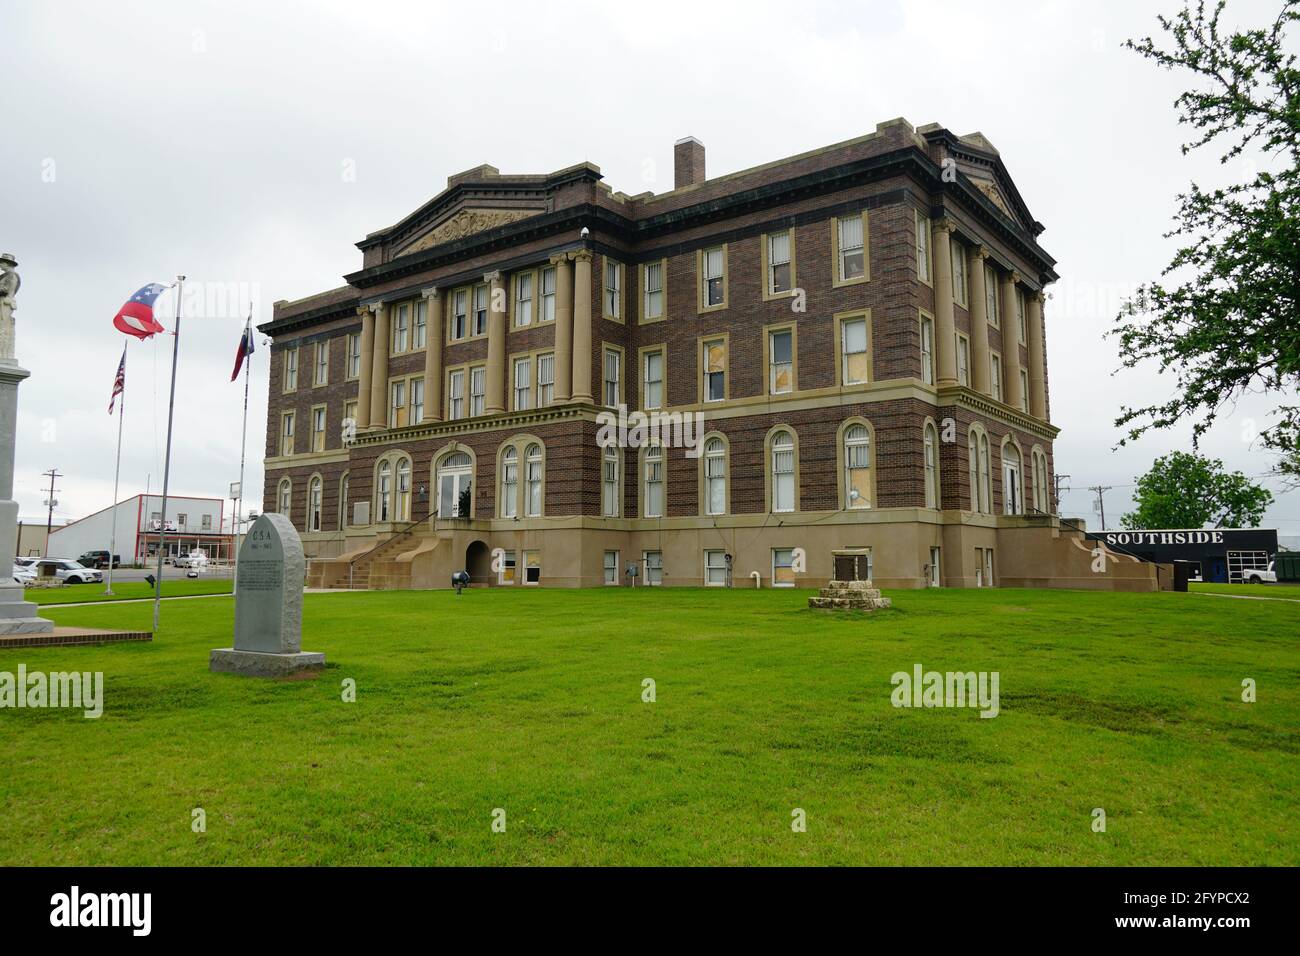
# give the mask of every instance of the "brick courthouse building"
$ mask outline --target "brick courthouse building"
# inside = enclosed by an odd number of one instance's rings
[[[675,189],[629,197],[602,184],[599,168],[586,163],[545,175],[504,175],[487,165],[450,177],[445,190],[398,223],[361,240],[362,266],[342,287],[294,302],[279,301],[261,331],[273,338],[264,507],[290,515],[312,557],[311,584],[362,587],[443,587],[462,568],[479,584],[577,586],[636,583],[640,585],[822,585],[831,575],[831,551],[866,548],[876,582],[887,587],[1027,585],[1147,589],[1159,586],[1155,567],[1128,559],[1096,573],[1094,543],[1058,523],[1051,492],[1055,429],[1050,423],[1042,288],[1056,277],[1034,221],[995,150],[984,138],[893,120],[860,138],[714,179],[705,178],[704,146],[690,137],[675,144]],[[600,446],[601,413],[619,406],[703,417],[694,445]]]

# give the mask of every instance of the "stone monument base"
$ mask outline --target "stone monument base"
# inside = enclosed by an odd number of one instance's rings
[[[54,631],[54,623],[37,615],[38,607],[35,603],[23,600],[23,587],[15,585],[0,585],[0,635],[37,634],[48,634]]]
[[[301,671],[322,669],[325,665],[325,654],[318,652],[269,653],[226,648],[212,650],[210,654],[210,672],[234,673],[249,676],[273,677],[290,675]]]
[[[845,610],[861,610],[870,611],[891,606],[891,599],[881,597],[880,591],[872,586],[872,581],[840,581],[832,580],[827,588],[820,589],[819,596],[808,598],[808,607],[816,609]]]

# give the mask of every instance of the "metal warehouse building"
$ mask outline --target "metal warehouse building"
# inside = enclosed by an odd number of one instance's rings
[[[1201,581],[1239,584],[1251,569],[1266,569],[1278,553],[1278,536],[1276,530],[1254,529],[1169,529],[1163,530],[1108,531],[1089,534],[1090,538],[1103,542],[1112,550],[1148,561],[1158,562],[1189,561],[1199,566]]]

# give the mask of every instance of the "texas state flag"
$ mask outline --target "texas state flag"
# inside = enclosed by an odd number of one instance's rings
[[[150,283],[137,291],[124,305],[114,318],[113,323],[118,330],[141,339],[146,339],[159,332],[165,331],[163,326],[154,319],[154,303],[158,296],[167,290],[168,286],[157,283]]]

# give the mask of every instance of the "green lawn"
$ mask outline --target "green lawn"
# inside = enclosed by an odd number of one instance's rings
[[[1269,864],[1300,864],[1300,647],[1300,605],[1171,594],[1136,595],[1016,590],[894,591],[894,609],[865,616],[808,611],[806,590],[520,590],[306,595],[304,648],[326,652],[331,665],[315,679],[270,681],[207,672],[208,649],[229,645],[234,602],[198,600],[163,605],[163,629],[153,644],[0,651],[0,670],[103,670],[106,708],[98,721],[56,710],[0,710],[0,864]],[[890,675],[918,663],[927,669],[1000,672],[1001,714],[984,720],[973,710],[892,708]],[[58,623],[147,628],[152,608],[141,604],[48,610]],[[1240,701],[1245,676],[1258,682],[1258,703]],[[507,832],[491,832],[493,808],[506,809]],[[207,832],[191,832],[192,808],[206,811]],[[792,809],[806,811],[807,832],[791,832]],[[642,703],[642,679],[656,681],[657,702]],[[357,702],[341,701],[343,679],[356,680]],[[1107,813],[1107,832],[1092,832],[1092,810]]]
[[[1189,582],[1189,590],[1196,592],[1214,593],[1300,600],[1300,584],[1289,582],[1262,584],[1232,584]]]
[[[150,599],[154,597],[154,587],[143,581],[115,581],[113,587],[114,594],[110,596],[104,595],[105,583],[74,584],[52,589],[40,588],[28,588],[25,592],[25,599],[43,606],[78,602]],[[163,580],[162,597],[205,594],[229,594],[232,588],[231,579],[199,578],[201,579]]]

